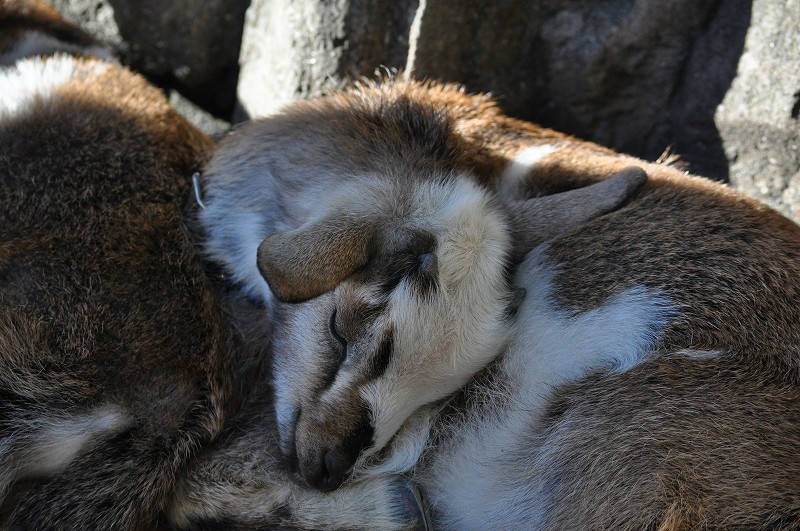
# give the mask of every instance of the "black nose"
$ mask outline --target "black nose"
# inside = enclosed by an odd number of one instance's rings
[[[304,478],[311,487],[324,492],[331,491],[339,487],[343,482],[353,463],[349,460],[334,450],[324,450],[318,454],[315,464],[314,462],[307,470],[303,471]]]
[[[362,451],[372,444],[372,440],[374,433],[366,409],[352,431],[336,445],[329,446],[321,445],[311,458],[300,462],[301,473],[307,484],[313,488],[323,491],[330,491],[339,487],[345,480]]]

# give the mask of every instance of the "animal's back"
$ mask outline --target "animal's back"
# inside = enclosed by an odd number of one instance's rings
[[[673,167],[646,163],[568,138],[543,138],[534,125],[519,123],[514,136],[489,128],[481,133],[512,155],[512,163],[499,173],[499,186],[536,196],[593,182],[635,162],[647,171],[650,181],[626,206],[553,239],[539,250],[554,275],[545,295],[567,322],[576,323],[634,290],[653,291],[668,310],[665,325],[635,363],[621,372],[610,363],[620,350],[603,353],[604,343],[579,343],[579,333],[560,334],[555,351],[566,357],[548,384],[529,390],[514,387],[515,373],[478,390],[471,415],[442,447],[451,463],[478,463],[468,473],[492,463],[493,488],[468,509],[484,520],[462,520],[450,502],[436,500],[440,522],[468,526],[504,522],[550,529],[593,528],[796,528],[800,506],[797,451],[800,447],[798,369],[800,270],[800,227],[764,205],[716,183],[685,175]],[[469,488],[468,475],[458,472],[454,481],[439,490]],[[517,333],[542,336],[531,327],[553,325],[540,319]],[[630,334],[639,322],[631,313],[626,326],[614,335]],[[490,410],[498,421],[486,422],[483,403],[489,395]],[[474,440],[490,440],[476,457]],[[594,322],[598,339],[609,319]],[[432,472],[449,478],[447,463]],[[511,347],[511,356],[529,356]],[[523,283],[535,297],[542,294]]]
[[[229,395],[223,369],[227,359],[228,335],[214,303],[214,296],[183,226],[182,213],[191,174],[203,161],[211,142],[170,108],[162,94],[140,77],[115,64],[90,57],[62,56],[20,59],[0,72],[0,185],[0,482],[1,518],[10,529],[127,529],[153,527],[181,468],[201,443],[210,439],[220,428]],[[1,2],[0,18],[47,36],[54,13],[25,2]],[[87,48],[58,33],[68,51]]]

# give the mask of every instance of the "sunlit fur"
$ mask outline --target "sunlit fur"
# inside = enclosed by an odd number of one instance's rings
[[[12,67],[0,69],[0,85],[3,89],[0,93],[0,119],[9,119],[24,114],[31,105],[38,104],[49,99],[55,91],[76,77],[91,78],[100,75],[106,68],[105,64],[98,62],[88,62],[65,55],[45,60],[36,58],[22,60]]]
[[[228,371],[222,370],[230,353],[229,336],[201,264],[195,256],[181,216],[190,177],[204,159],[212,143],[170,107],[162,92],[120,65],[99,58],[101,46],[93,38],[60,19],[57,13],[43,3],[23,0],[0,0],[0,227],[0,528],[31,531],[58,529],[153,529],[174,485],[194,454],[217,434],[233,404]]]
[[[575,314],[560,308],[553,298],[554,266],[547,258],[545,245],[528,256],[515,279],[515,285],[527,287],[529,293],[520,307],[514,329],[514,339],[500,360],[489,383],[478,384],[471,391],[474,401],[461,417],[441,415],[433,432],[437,438],[436,450],[422,453],[422,464],[413,474],[424,488],[440,527],[445,529],[543,527],[546,489],[529,470],[546,449],[537,444],[516,448],[520,441],[543,433],[549,423],[543,418],[555,391],[569,382],[577,381],[596,371],[626,372],[655,355],[652,349],[671,319],[677,317],[677,310],[664,295],[642,286],[624,291],[602,305],[585,313]]]
[[[501,351],[507,339],[507,288],[504,277],[507,237],[502,219],[489,205],[488,195],[464,177],[420,184],[409,190],[408,210],[393,213],[394,227],[424,229],[436,235],[439,262],[437,290],[429,297],[421,297],[405,278],[392,292],[368,333],[376,338],[389,328],[395,331],[394,353],[386,371],[379,378],[365,380],[360,359],[346,360],[329,389],[319,395],[313,394],[313,386],[306,383],[316,381],[318,372],[327,370],[316,361],[331,355],[325,349],[326,322],[333,308],[333,294],[312,302],[285,308],[286,328],[280,331],[275,356],[276,405],[283,443],[287,450],[293,433],[292,412],[301,406],[308,415],[317,410],[336,412],[352,399],[347,388],[358,385],[358,393],[368,404],[376,431],[370,452],[382,448],[408,416],[419,407],[450,394]],[[374,298],[375,284],[361,283],[357,278],[345,280],[335,291],[355,293],[364,299]],[[387,202],[402,192],[394,190],[378,201],[376,209],[393,208]]]
[[[406,277],[387,296],[379,294],[380,290],[374,279],[348,278],[332,293],[302,304],[282,307],[283,326],[279,326],[276,339],[274,372],[277,416],[283,448],[288,455],[297,447],[302,466],[302,451],[320,440],[319,428],[329,422],[341,424],[354,399],[360,396],[366,405],[375,431],[367,452],[372,453],[385,445],[404,421],[416,410],[453,392],[501,351],[507,340],[507,288],[505,277],[507,238],[504,222],[485,192],[463,176],[427,182],[406,190],[393,189],[391,184],[381,183],[387,188],[371,197],[377,210],[403,207],[391,214],[394,229],[423,230],[435,235],[438,260],[438,285],[431,295],[420,294]],[[350,352],[326,389],[317,392],[316,383],[332,369],[320,361],[330,357],[327,322],[335,306],[342,312],[353,300],[377,306],[372,323],[352,343],[365,343],[366,350]],[[394,331],[395,343],[388,367],[376,378],[368,372],[373,341],[389,330]],[[298,423],[294,424],[298,410],[303,412]],[[394,201],[401,195],[408,195],[405,201]]]
[[[222,265],[229,279],[250,297],[272,307],[276,302],[255,261],[260,242],[273,234],[296,230],[322,219],[334,226],[347,217],[363,219],[363,230],[378,232],[382,257],[421,255],[430,250],[436,263],[429,294],[416,289],[408,278],[398,279],[388,293],[383,286],[387,279],[369,275],[370,267],[357,270],[330,293],[299,304],[278,304],[274,360],[275,408],[284,454],[299,458],[300,471],[308,471],[325,447],[340,448],[365,408],[374,432],[364,451],[379,451],[415,409],[451,394],[502,350],[507,340],[508,289],[506,275],[510,242],[503,210],[472,174],[460,169],[452,130],[444,114],[415,100],[400,85],[396,89],[343,93],[318,101],[301,103],[274,117],[241,128],[228,137],[204,173],[202,192],[206,208],[199,213],[206,235],[205,250],[209,259]],[[341,317],[361,306],[371,306],[369,321],[360,324],[342,366],[333,370],[328,323],[335,308]],[[378,375],[368,374],[380,340],[388,333],[395,339],[385,369]],[[415,251],[415,239],[432,237],[431,249]],[[301,125],[315,119],[322,127],[307,130]],[[420,122],[409,124],[410,115]]]
[[[636,189],[625,185],[612,192],[595,192],[556,210],[541,200],[524,201],[524,190],[509,190],[506,199],[516,206],[501,202],[491,185],[496,176],[476,173],[460,131],[452,119],[447,100],[463,97],[458,88],[387,80],[310,101],[297,102],[280,113],[235,129],[221,144],[202,177],[203,208],[199,213],[205,237],[204,250],[209,260],[220,265],[233,288],[277,313],[274,364],[275,409],[283,451],[312,486],[329,489],[339,484],[357,457],[380,451],[412,413],[451,394],[504,349],[513,297],[506,278],[513,258],[524,253],[517,240],[530,244],[553,236],[620,206]],[[509,222],[521,211],[537,217],[527,238],[509,230]],[[334,318],[347,337],[346,346],[331,328]],[[476,98],[474,112],[487,102]]]
[[[458,155],[451,166],[471,169],[476,180],[505,199],[519,193],[537,197],[598,182],[633,164],[647,171],[648,184],[623,207],[554,236],[527,258],[514,278],[514,287],[527,289],[507,348],[446,401],[423,405],[408,417],[380,452],[362,451],[354,480],[341,486],[336,495],[373,483],[379,493],[387,476],[403,472],[421,486],[435,528],[591,529],[796,528],[800,494],[799,434],[800,400],[797,384],[800,372],[800,231],[796,224],[745,195],[666,165],[649,163],[502,115],[486,96],[470,96],[449,86],[410,83],[399,87],[366,84],[353,92],[297,107],[291,116],[279,116],[272,126],[303,136],[322,127],[330,137],[323,149],[290,141],[278,145],[278,162],[260,159],[275,141],[244,130],[218,157],[220,165],[205,183],[209,192],[227,192],[221,184],[235,176],[272,178],[294,167],[279,160],[303,161],[298,170],[304,178],[353,176],[362,162],[349,134],[367,125],[329,120],[344,107],[355,109],[378,93],[407,96],[441,111],[453,128]],[[337,405],[299,431],[307,441],[324,440],[346,423],[365,396],[377,408],[371,384],[343,398],[359,372],[344,363],[329,386],[336,349],[319,349],[323,341],[333,345],[327,323],[333,311],[380,299],[365,267],[317,299],[279,308],[276,343],[278,419],[290,433],[298,409],[330,399]],[[235,465],[270,444],[259,445],[258,429],[246,426],[208,458],[225,472],[231,491],[243,474]],[[395,301],[411,301],[399,283],[381,314],[372,321],[368,340],[388,322],[405,322],[392,308]],[[311,212],[326,210],[308,199],[321,190],[301,187],[302,200],[273,216],[302,214],[300,224]],[[277,522],[265,496],[256,508],[265,523]],[[186,484],[203,493],[210,476],[196,474]],[[395,419],[377,418],[375,434],[388,433]],[[292,436],[284,440],[284,453],[294,452]],[[236,510],[216,513],[236,522]],[[388,172],[401,165],[393,158],[383,168]],[[250,206],[256,187],[245,189]],[[433,380],[431,370],[416,376]],[[428,322],[414,325],[429,333]],[[435,370],[446,379],[445,364]],[[236,205],[231,199],[219,212]]]

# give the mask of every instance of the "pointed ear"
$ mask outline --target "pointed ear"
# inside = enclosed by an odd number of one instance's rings
[[[647,175],[641,168],[629,167],[600,182],[585,187],[543,197],[517,201],[510,201],[507,205],[514,238],[513,260],[518,261],[538,244],[618,208],[635,194],[647,182]]]
[[[302,302],[329,291],[350,274],[367,263],[372,253],[378,232],[378,222],[355,216],[332,215],[293,231],[275,234],[265,239],[258,248],[257,262],[258,268],[277,298],[284,302]]]

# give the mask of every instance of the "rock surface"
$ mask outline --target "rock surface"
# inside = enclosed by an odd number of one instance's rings
[[[462,80],[471,89],[497,93],[509,113],[648,159],[655,159],[671,146],[694,170],[718,178],[727,177],[721,148],[712,153],[697,144],[713,133],[713,113],[731,79],[747,24],[747,0],[625,0],[612,2],[547,0],[525,3],[508,0],[485,1],[469,0],[467,9],[461,0],[441,0],[429,3],[423,15],[414,65],[418,76]]]
[[[78,25],[107,44],[119,50],[123,50],[126,46],[114,17],[114,10],[107,0],[49,0],[50,4],[68,20]]]
[[[172,0],[168,2],[160,0],[50,0],[55,8],[99,38],[116,47],[124,63],[145,74],[158,85],[177,89],[190,99],[215,115],[229,118],[235,102],[235,90],[238,72],[238,59],[244,15],[250,0]]]
[[[472,91],[491,91],[509,113],[651,160],[669,149],[683,159],[690,171],[729,182],[792,215],[800,212],[798,126],[800,111],[800,0],[540,0],[532,3],[515,0],[198,0],[52,0],[59,10],[120,49],[124,61],[219,117],[233,122],[267,114],[296,99],[316,96],[363,76],[372,76],[377,68],[410,69],[416,77],[460,82]],[[204,125],[218,131],[224,124],[205,118]]]
[[[727,159],[730,163],[730,181],[733,186],[765,201],[800,222],[800,30],[800,0],[754,0],[753,14],[735,79],[716,113],[716,121],[722,137]]]
[[[407,56],[409,27],[416,9],[415,2],[388,0],[336,0],[325,2],[314,0],[253,0],[247,14],[240,57],[241,69],[238,87],[238,105],[235,121],[267,115],[296,99],[316,96],[342,86],[346,81],[373,74],[377,67],[403,67]]]

